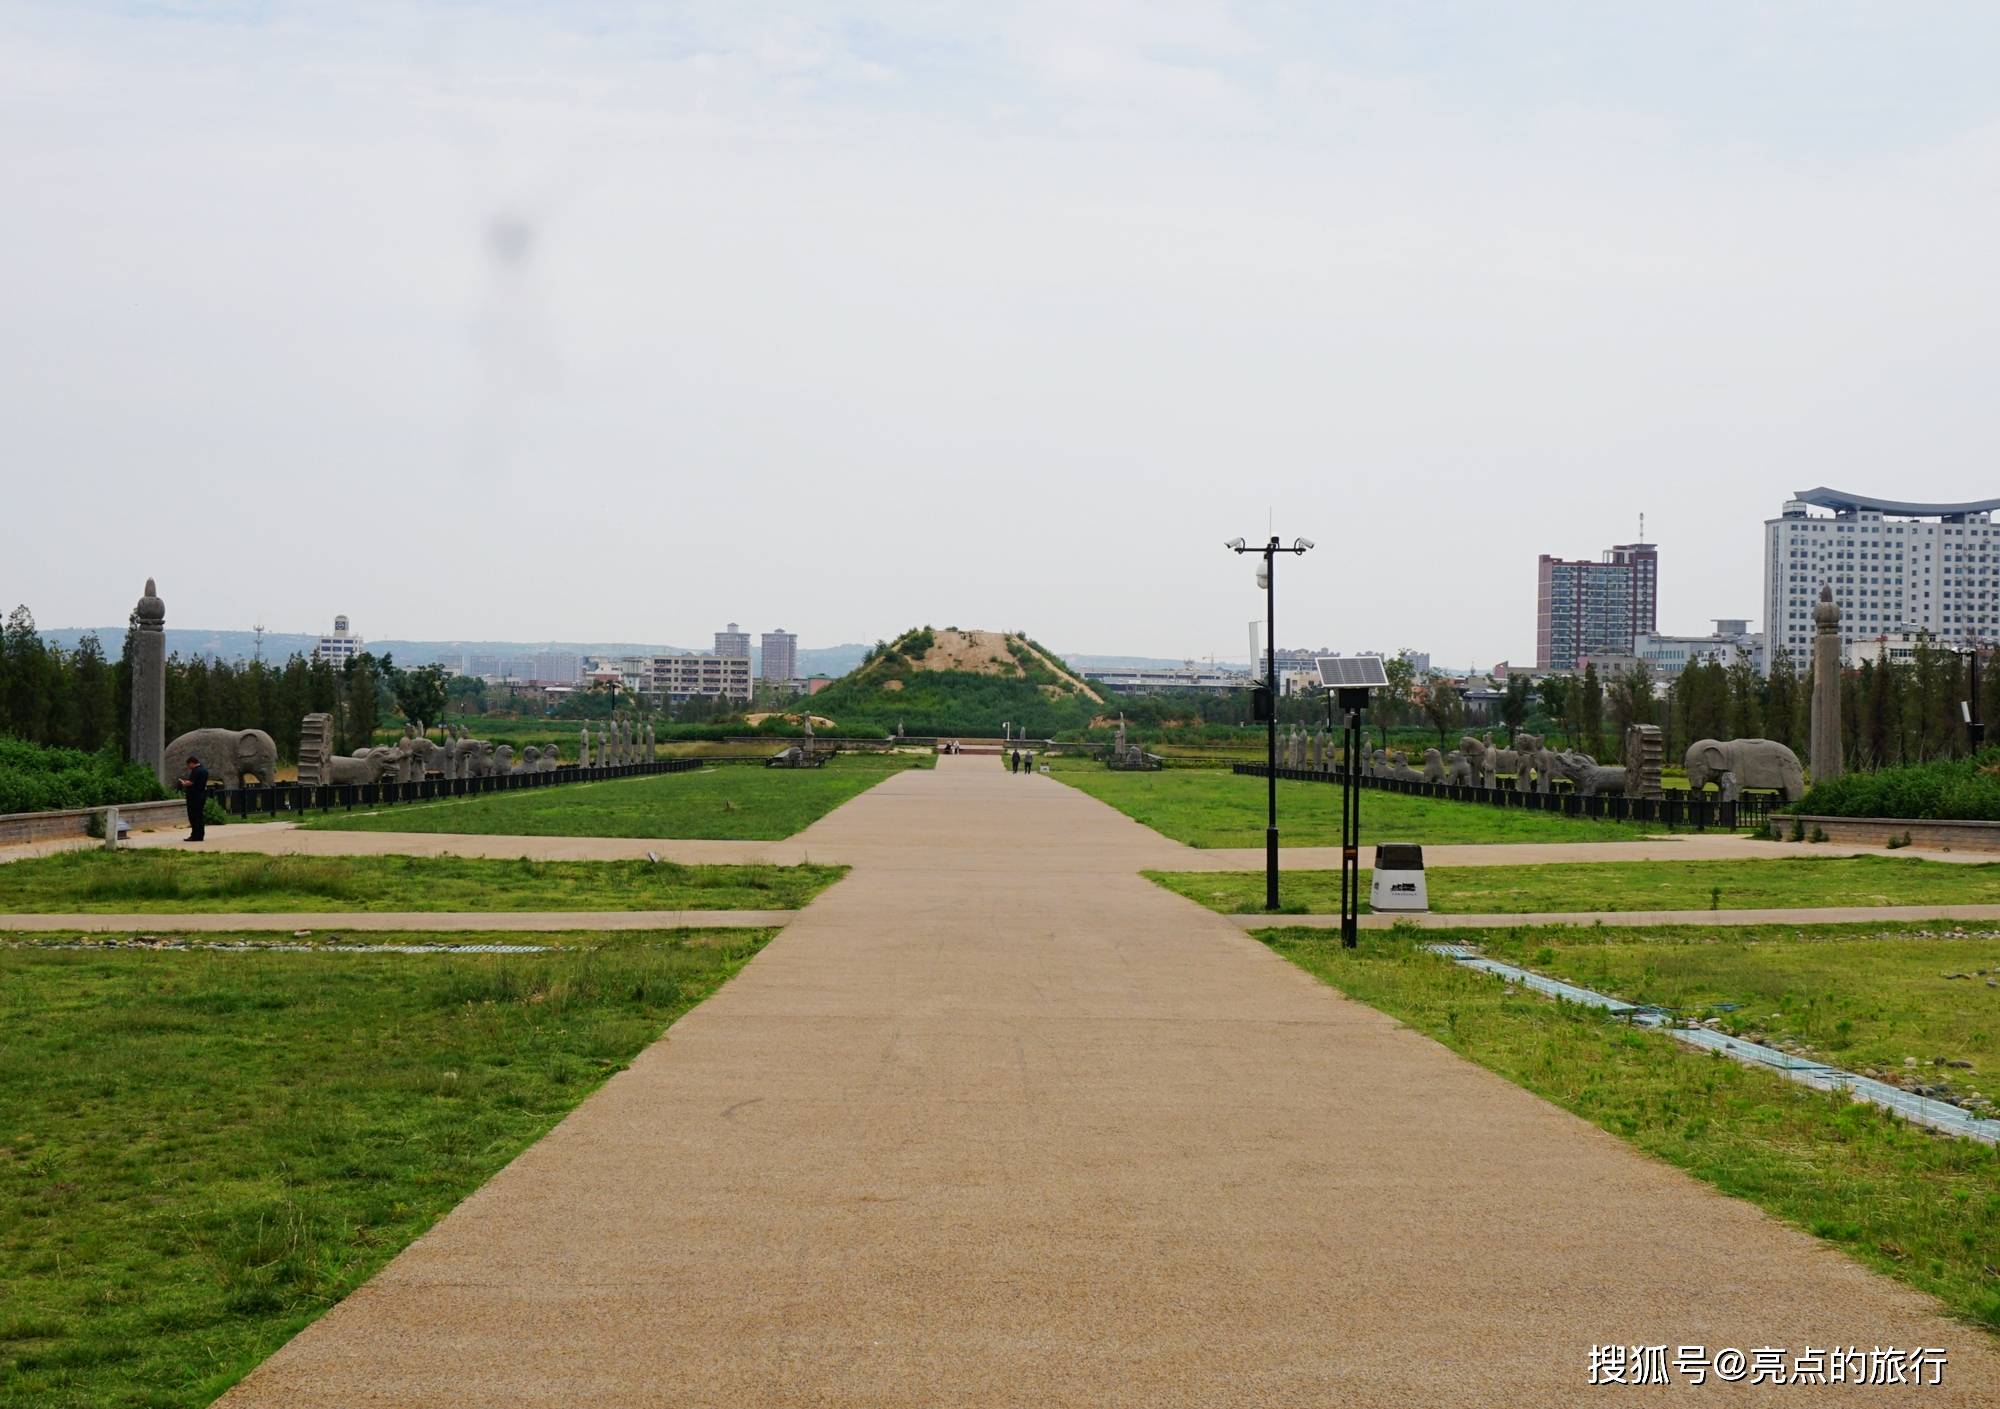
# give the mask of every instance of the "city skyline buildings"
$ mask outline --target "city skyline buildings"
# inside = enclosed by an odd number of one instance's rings
[[[1614,544],[1595,559],[1565,559],[1542,553],[1537,561],[1535,664],[1541,670],[1573,670],[1588,656],[1631,656],[1638,635],[1657,633],[1659,554],[1656,542]]]

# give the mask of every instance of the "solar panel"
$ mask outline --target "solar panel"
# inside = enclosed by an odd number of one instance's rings
[[[1375,656],[1356,656],[1352,657],[1317,657],[1316,662],[1322,685],[1329,689],[1356,688],[1386,688],[1388,683],[1382,658]]]

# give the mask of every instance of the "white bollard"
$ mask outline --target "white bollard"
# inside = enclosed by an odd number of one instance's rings
[[[103,827],[104,831],[103,844],[104,849],[114,850],[118,848],[121,823],[117,807],[107,807],[103,815]]]

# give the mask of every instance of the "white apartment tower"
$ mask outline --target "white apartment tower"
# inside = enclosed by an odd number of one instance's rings
[[[737,622],[729,622],[725,631],[714,632],[713,655],[724,658],[741,658],[747,660],[750,656],[750,633],[741,630]]]
[[[797,678],[796,634],[779,629],[761,634],[761,649],[760,678],[767,681],[787,682]]]
[[[333,633],[320,636],[313,652],[313,658],[339,666],[360,654],[364,644],[363,639],[351,631],[348,617],[342,614],[335,617]]]
[[[1809,660],[1813,633],[1812,607],[1825,584],[1839,606],[1843,655],[1853,659],[1856,645],[1904,633],[1927,632],[1944,645],[1990,640],[2000,633],[2000,526],[1991,521],[2000,499],[1952,504],[1925,504],[1853,495],[1823,487],[1797,492],[1765,526],[1766,660],[1785,650],[1802,669]]]

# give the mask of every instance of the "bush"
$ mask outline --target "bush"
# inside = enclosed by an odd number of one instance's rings
[[[169,795],[145,766],[121,759],[108,749],[92,753],[74,749],[44,747],[0,736],[0,814],[82,808],[155,800]]]
[[[1966,820],[2000,820],[2000,748],[1986,750],[1975,757],[1848,774],[1825,783],[1815,783],[1797,807],[1802,813],[1834,816]]]

